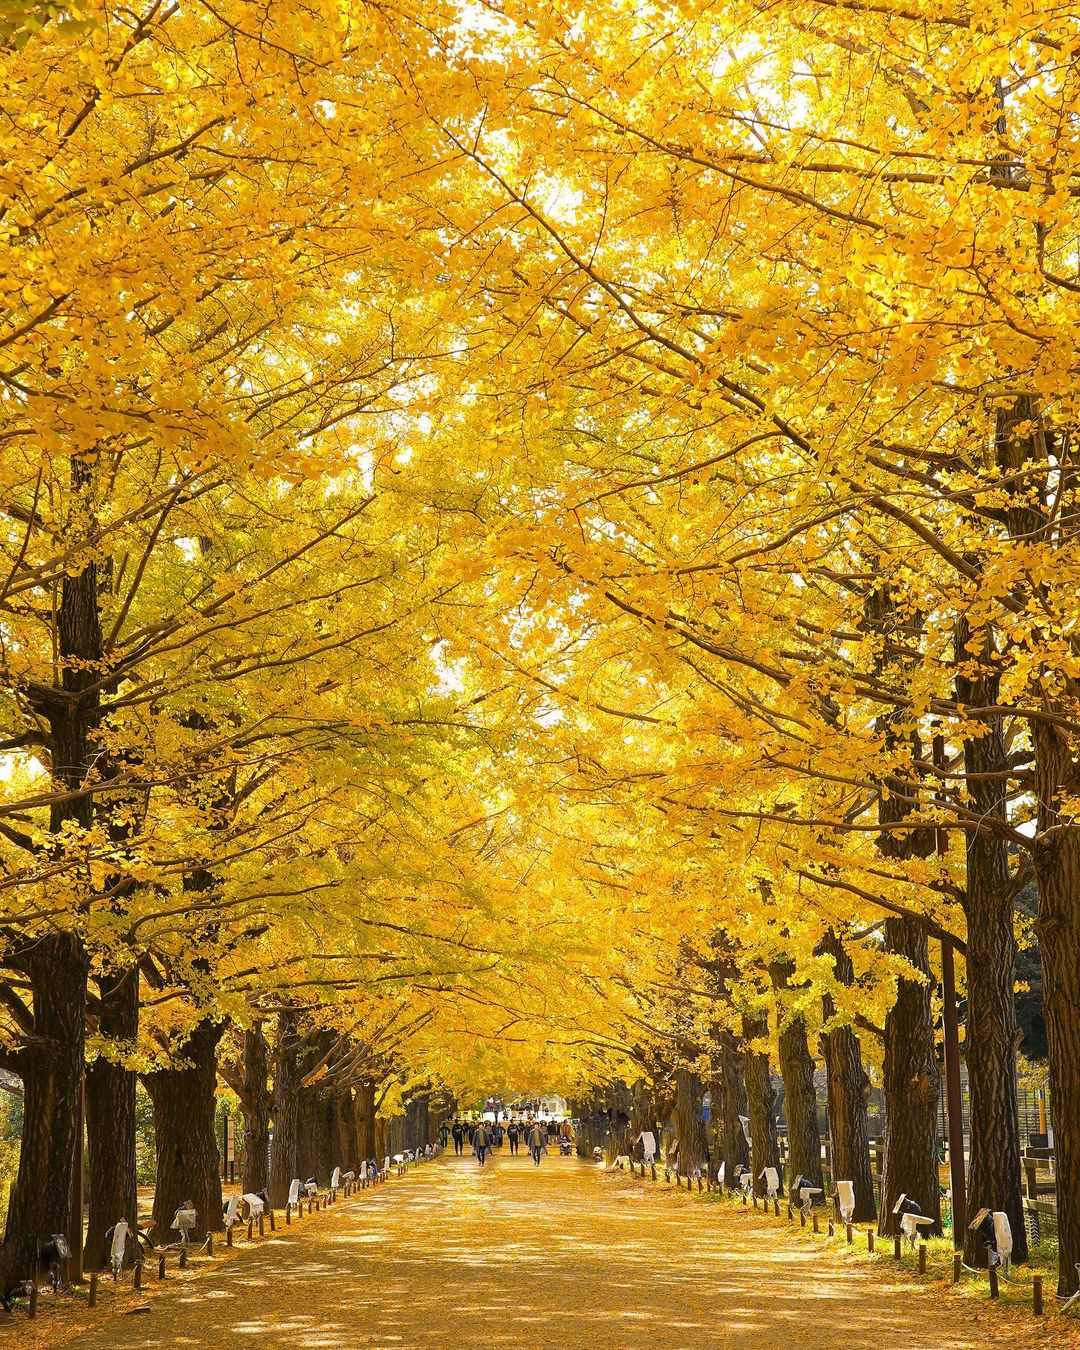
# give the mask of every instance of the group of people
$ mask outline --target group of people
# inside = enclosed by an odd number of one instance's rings
[[[444,1147],[451,1138],[453,1142],[455,1155],[463,1155],[467,1142],[482,1167],[493,1149],[501,1149],[505,1140],[512,1156],[517,1155],[522,1144],[526,1147],[536,1166],[540,1164],[541,1156],[548,1152],[548,1146],[558,1144],[562,1153],[569,1153],[572,1143],[572,1132],[568,1121],[560,1123],[553,1120],[511,1120],[507,1122],[469,1121],[456,1118],[444,1123],[440,1129],[440,1139]]]

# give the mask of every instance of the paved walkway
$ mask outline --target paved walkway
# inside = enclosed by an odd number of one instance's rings
[[[973,1350],[986,1345],[987,1325],[908,1280],[890,1282],[887,1271],[828,1255],[781,1227],[737,1210],[606,1174],[576,1159],[546,1158],[537,1170],[527,1157],[511,1159],[505,1150],[481,1171],[470,1158],[444,1160],[292,1229],[186,1284],[153,1289],[147,1315],[120,1317],[70,1343],[74,1346],[148,1350],[168,1346],[348,1349],[355,1347],[558,1347],[562,1350],[683,1350],[717,1346],[766,1350],[787,1346],[824,1350]]]

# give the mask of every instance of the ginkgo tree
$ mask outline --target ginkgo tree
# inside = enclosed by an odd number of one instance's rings
[[[604,4],[277,5],[119,9],[96,0],[62,12],[22,3],[4,13],[1,391],[3,800],[5,1062],[23,1078],[27,1120],[0,1268],[5,1289],[22,1276],[38,1235],[69,1224],[80,1085],[88,1056],[92,1239],[133,1200],[133,1075],[142,1073],[158,1109],[159,1148],[177,1126],[199,1133],[194,1169],[159,1177],[157,1221],[196,1179],[206,1226],[218,1222],[211,1106],[220,1046],[258,1142],[275,1119],[274,1189],[301,1163],[289,1140],[312,1101],[335,1101],[337,1147],[361,1147],[341,1104],[354,1092],[370,1148],[378,1115],[503,1085],[621,1083],[640,1118],[652,1082],[686,1138],[703,1074],[721,1083],[727,1157],[745,1091],[759,1151],[771,1145],[770,1055],[802,1113],[799,1148],[813,1162],[806,1071],[817,1038],[828,1072],[834,1157],[873,1211],[863,1094],[868,1063],[881,1073],[890,1118],[883,1203],[905,1189],[936,1212],[934,940],[967,955],[972,1203],[1007,1211],[1024,1255],[1015,1072],[1015,897],[1036,880],[1054,1102],[1063,1293],[1080,1258],[1075,625],[1075,15],[1002,0],[976,15],[912,6]],[[199,1128],[168,1105],[198,1080]]]

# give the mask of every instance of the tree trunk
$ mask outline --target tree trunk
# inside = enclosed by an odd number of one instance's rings
[[[725,1184],[730,1189],[736,1189],[735,1173],[738,1166],[749,1167],[750,1155],[741,1117],[748,1117],[748,1105],[743,1070],[743,1060],[735,1035],[727,1030],[720,1030],[718,1037],[719,1082],[721,1093],[719,1140],[721,1154],[720,1161],[725,1165]]]
[[[700,1100],[702,1091],[699,1076],[688,1068],[680,1067],[676,1070],[676,1101],[674,1117],[676,1134],[679,1142],[678,1161],[678,1171],[682,1176],[692,1177],[707,1162],[707,1143],[704,1126],[701,1117]]]
[[[137,1221],[136,1130],[135,1122],[137,1077],[134,1071],[101,1054],[86,1072],[86,1121],[88,1144],[88,1189],[89,1211],[83,1264],[88,1271],[104,1269],[108,1259],[104,1234],[122,1217],[133,1227]],[[113,1043],[118,1054],[132,1053],[137,1046],[139,1017],[139,969],[134,964],[126,970],[101,976],[98,981],[100,1002],[99,1034]],[[129,1256],[133,1261],[134,1247],[129,1245]]]
[[[320,1117],[319,1104],[311,1087],[297,1087],[297,1116],[296,1161],[297,1174],[302,1181],[312,1176],[319,1179],[324,1127],[325,1123]]]
[[[359,1159],[354,1111],[353,1096],[351,1090],[345,1089],[337,1095],[336,1101],[337,1109],[337,1156],[339,1165],[345,1170],[355,1170]]]
[[[770,973],[778,998],[778,1060],[784,1084],[789,1148],[789,1184],[801,1175],[810,1186],[822,1187],[821,1144],[817,1115],[817,1096],[814,1078],[814,1062],[808,1047],[806,1024],[801,1011],[786,1006],[794,966],[790,963],[777,961],[770,964]]]
[[[820,1036],[826,1068],[828,1111],[834,1181],[849,1180],[854,1184],[855,1203],[854,1218],[857,1222],[871,1222],[877,1217],[869,1144],[867,1105],[870,1083],[863,1066],[859,1040],[848,1026],[838,1026]],[[834,958],[837,979],[845,985],[853,982],[852,963],[837,935],[830,930],[820,947]],[[823,1016],[826,1026],[836,1017],[836,1009],[831,997],[823,996]]]
[[[171,1226],[176,1210],[188,1199],[194,1204],[199,1219],[189,1239],[200,1242],[208,1231],[223,1231],[222,1187],[215,1124],[216,1049],[224,1030],[223,1024],[204,1019],[192,1030],[176,1056],[188,1062],[189,1067],[165,1068],[146,1075],[142,1080],[153,1102],[157,1168],[153,1215],[154,1238],[157,1242],[173,1240]]]
[[[1059,813],[1058,804],[1063,798],[1075,800],[1080,781],[1065,735],[1052,727],[1036,724],[1035,733],[1039,811],[1035,857],[1039,894],[1038,932],[1044,972],[1044,1016],[1047,1029],[1052,1118],[1056,1164],[1059,1294],[1072,1294],[1078,1287],[1076,1266],[1080,1261],[1080,836],[1067,805]]]
[[[354,1096],[354,1110],[356,1125],[358,1159],[362,1162],[376,1157],[376,1117],[375,1106],[376,1094],[375,1083],[369,1079],[361,1083]]]
[[[1015,1007],[1015,946],[1012,890],[1006,841],[994,833],[994,827],[1006,825],[1005,780],[975,776],[1001,774],[1008,764],[1000,719],[987,722],[985,735],[964,742],[967,805],[981,819],[980,831],[967,831],[965,911],[967,922],[967,1031],[965,1043],[970,1105],[970,1169],[966,1185],[969,1217],[982,1207],[1007,1212],[1013,1232],[1013,1258],[1019,1262],[1028,1258],[1022,1201],[1021,1156],[1016,1083],[1016,1050],[1018,1035]],[[999,683],[987,637],[977,675],[956,675],[957,698],[967,706],[993,706],[999,702]],[[964,1257],[969,1265],[986,1267],[987,1251],[977,1232],[964,1233]],[[956,653],[967,669],[978,659],[968,649],[972,635],[965,618],[956,625]]]
[[[896,1000],[886,1015],[883,1083],[886,1121],[886,1143],[879,1229],[882,1235],[899,1233],[899,1218],[891,1213],[901,1194],[907,1194],[934,1223],[933,1232],[940,1232],[940,1200],[936,1140],[940,1078],[937,1061],[931,1007],[931,980],[926,929],[913,919],[888,918],[885,925],[887,950],[902,956],[927,978],[922,982],[902,977],[897,980]]]
[[[270,1155],[270,1203],[279,1210],[289,1198],[289,1190],[294,1178],[300,1176],[297,1142],[299,1128],[300,1086],[299,1040],[296,1029],[296,1013],[289,1011],[278,1013],[274,1050],[274,1140]]]
[[[385,1117],[377,1114],[375,1122],[375,1142],[376,1148],[375,1155],[377,1163],[381,1168],[383,1159],[388,1154],[389,1136],[388,1122]]]
[[[243,1089],[241,1099],[244,1115],[244,1161],[242,1173],[242,1186],[245,1193],[259,1193],[269,1186],[269,1161],[271,1094],[269,1086],[269,1049],[259,1024],[243,1032]]]
[[[24,1118],[17,1177],[10,1196],[4,1239],[0,1249],[0,1290],[7,1291],[31,1274],[40,1240],[54,1234],[69,1235],[75,1163],[83,1161],[77,1126],[84,1074],[86,998],[89,962],[80,937],[71,932],[55,932],[14,945],[6,958],[9,966],[26,974],[32,988],[32,1012],[25,1013],[27,1042],[11,1062],[24,1087]],[[103,643],[98,604],[98,568],[94,560],[62,579],[55,629],[56,650],[60,660],[60,687],[31,691],[29,698],[37,713],[48,722],[51,775],[58,790],[76,792],[83,786],[95,752],[94,736],[100,715],[100,699],[95,687],[102,674]],[[51,806],[50,831],[57,836],[70,824],[85,830],[93,824],[93,797],[75,796]],[[71,459],[72,494],[82,509],[71,538],[93,524],[92,467],[81,459]],[[81,1213],[76,1219],[81,1244]],[[74,874],[89,887],[91,879]]]
[[[750,1124],[752,1166],[755,1194],[763,1197],[766,1193],[766,1184],[761,1174],[765,1167],[774,1167],[780,1172],[780,1165],[775,1113],[776,1095],[773,1087],[767,1054],[751,1049],[751,1041],[768,1036],[768,1019],[752,1019],[743,1015],[744,1069]]]
[[[33,983],[34,999],[31,1042],[18,1054],[17,1068],[24,1086],[24,1120],[17,1178],[11,1190],[4,1241],[0,1251],[0,1288],[6,1291],[31,1275],[36,1263],[38,1241],[52,1234],[66,1234],[69,1228],[76,1143],[76,1121],[84,1067],[85,1008],[88,961],[80,940],[74,934],[58,933],[43,937],[19,957],[19,967]]]
[[[933,1231],[940,1232],[940,1200],[936,1148],[936,1120],[939,1080],[931,1006],[932,983],[925,925],[913,919],[890,918],[885,921],[886,949],[906,960],[923,978],[897,978],[895,1002],[886,1014],[883,1077],[886,1129],[879,1229],[882,1236],[900,1233],[900,1219],[891,1212],[902,1194],[909,1196],[934,1223]],[[885,576],[866,599],[865,618],[881,637],[881,650],[876,662],[876,672],[907,680],[915,663],[910,653],[921,645],[921,621],[898,609],[890,582]],[[888,827],[911,817],[919,801],[919,781],[915,772],[889,774],[882,780],[878,806],[879,820]],[[931,856],[938,842],[935,830],[925,827],[902,831],[883,830],[877,841],[878,851],[887,858],[905,859]],[[886,762],[905,752],[916,762],[924,759],[918,732],[910,727],[906,710],[898,708],[876,720],[885,738]]]

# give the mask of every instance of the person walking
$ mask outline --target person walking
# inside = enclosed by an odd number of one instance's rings
[[[455,1155],[460,1156],[463,1152],[465,1133],[464,1126],[460,1119],[455,1119],[451,1132],[454,1143]]]
[[[541,1153],[546,1151],[545,1134],[539,1123],[534,1123],[528,1137],[528,1146],[536,1167],[540,1164]]]
[[[449,1125],[447,1121],[443,1121],[439,1129],[439,1143],[441,1148],[445,1149],[449,1135]]]
[[[519,1127],[516,1121],[511,1120],[507,1126],[506,1133],[510,1148],[510,1152],[511,1156],[516,1156],[518,1152],[519,1131]]]
[[[480,1166],[483,1166],[490,1147],[490,1137],[486,1126],[482,1120],[477,1125],[472,1141],[474,1152]]]

